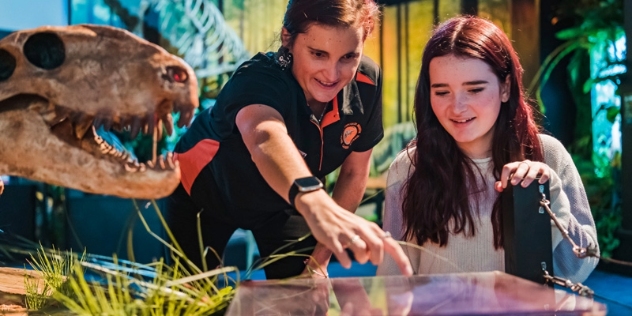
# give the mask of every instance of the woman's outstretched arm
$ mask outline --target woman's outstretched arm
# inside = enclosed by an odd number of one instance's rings
[[[294,202],[297,211],[303,215],[315,238],[333,252],[343,266],[347,268],[351,266],[351,261],[344,248],[350,249],[358,260],[368,257],[374,264],[379,264],[383,259],[384,252],[389,253],[396,261],[402,272],[406,275],[411,275],[412,271],[407,259],[401,247],[391,238],[383,238],[385,233],[375,224],[361,218],[342,208],[323,190],[297,194]],[[237,115],[236,122],[238,128],[255,164],[264,178],[272,189],[287,200],[289,190],[294,180],[298,178],[312,176],[307,166],[288,134],[286,126],[280,113],[271,107],[260,104],[252,104],[241,109]],[[358,240],[354,240],[356,235],[360,236]]]

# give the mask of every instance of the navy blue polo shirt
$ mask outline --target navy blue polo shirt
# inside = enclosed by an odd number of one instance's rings
[[[182,185],[198,206],[206,211],[221,212],[247,229],[254,229],[267,218],[291,206],[269,186],[257,169],[235,123],[236,114],[244,107],[253,104],[265,104],[277,110],[284,119],[289,135],[297,147],[313,175],[322,178],[340,166],[352,151],[362,152],[370,149],[383,138],[381,91],[382,80],[379,67],[367,57],[363,57],[355,77],[329,104],[320,125],[307,105],[303,90],[292,74],[290,67],[283,69],[275,62],[273,53],[259,54],[240,66],[223,88],[212,108],[198,114],[191,126],[178,142],[175,151],[182,173]]]

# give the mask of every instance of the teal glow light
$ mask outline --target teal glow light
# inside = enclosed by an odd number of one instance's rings
[[[593,120],[592,126],[593,146],[593,159],[597,176],[602,177],[609,175],[610,165],[614,157],[621,154],[621,116],[619,111],[621,104],[621,99],[617,89],[620,83],[618,75],[625,73],[627,69],[622,62],[626,55],[626,40],[625,33],[621,30],[617,35],[614,42],[601,39],[600,44],[595,45],[591,51],[591,78],[597,82],[592,85],[591,91]]]

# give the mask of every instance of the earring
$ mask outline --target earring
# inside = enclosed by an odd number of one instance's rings
[[[277,53],[276,62],[284,71],[291,63],[292,61],[292,55],[287,48],[283,47],[281,47]]]

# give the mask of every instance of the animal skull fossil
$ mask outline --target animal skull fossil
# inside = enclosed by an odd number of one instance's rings
[[[7,174],[77,189],[87,192],[112,195],[129,198],[158,198],[168,195],[179,184],[180,170],[170,155],[144,164],[132,160],[127,153],[120,152],[96,134],[96,129],[129,129],[132,138],[140,132],[148,134],[161,134],[163,126],[170,135],[173,130],[172,112],[180,112],[178,125],[183,126],[189,123],[198,104],[197,93],[197,80],[192,69],[179,58],[125,30],[105,26],[78,25],[63,27],[45,27],[13,33],[0,41],[0,174]]]

